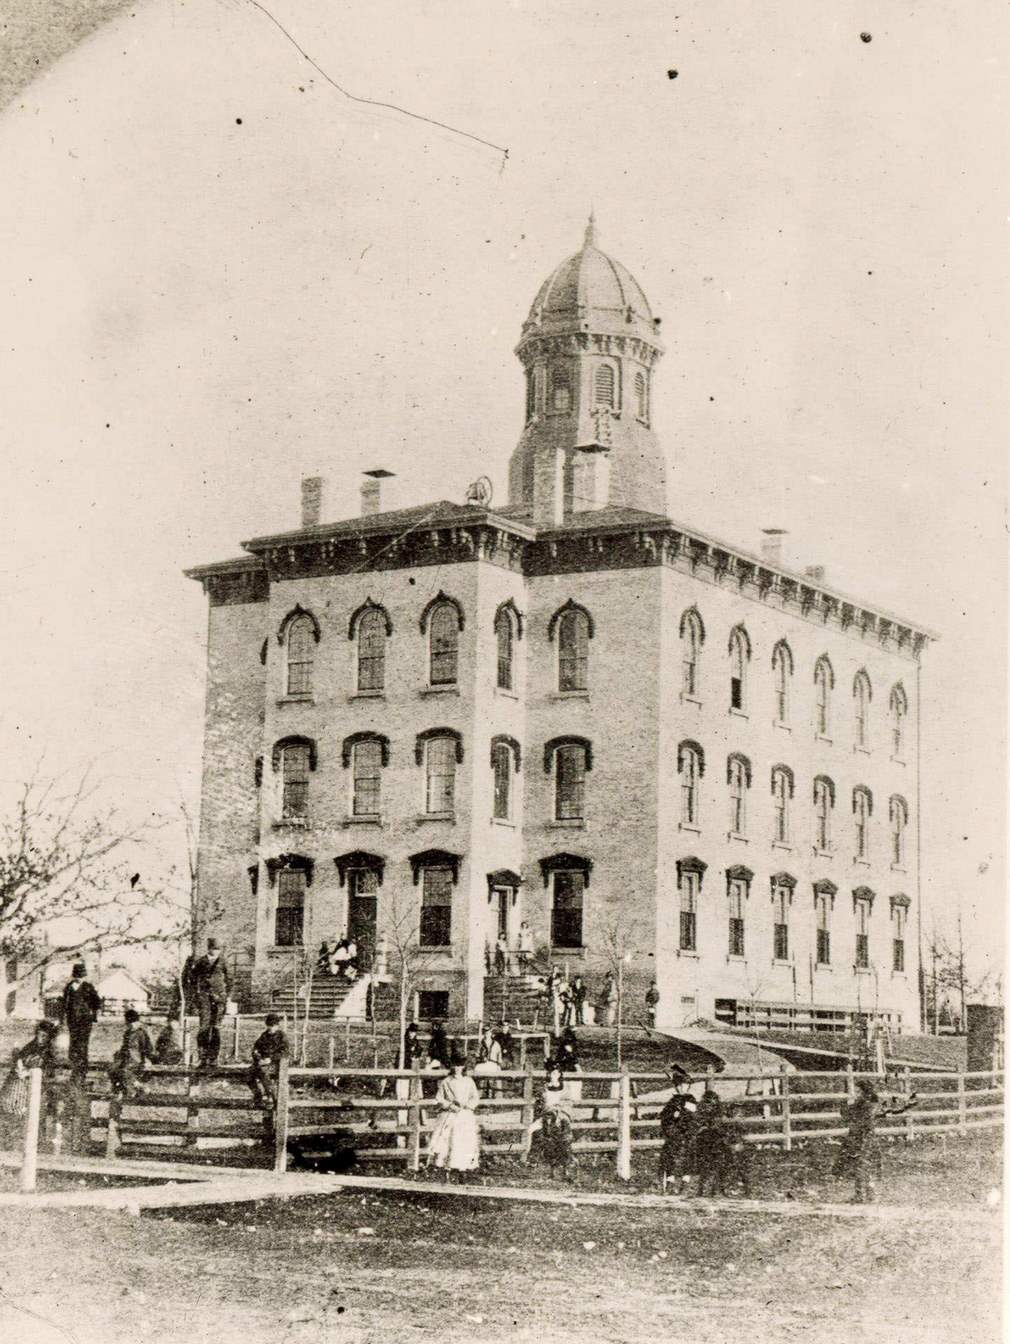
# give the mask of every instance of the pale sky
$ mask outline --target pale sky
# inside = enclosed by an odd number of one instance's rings
[[[468,480],[486,470],[504,500],[506,463],[520,431],[524,388],[513,349],[531,299],[549,270],[578,247],[591,203],[603,248],[629,266],[662,319],[666,351],[655,385],[655,420],[669,455],[673,517],[753,550],[763,525],[787,527],[787,562],[827,565],[830,584],[936,629],[943,639],[925,653],[923,832],[926,897],[944,929],[961,899],[973,956],[1000,956],[1005,886],[1007,217],[1008,23],[1004,5],[903,4],[642,0],[632,4],[270,0],[269,10],[344,89],[423,113],[509,149],[509,159],[467,138],[341,97],[249,0],[151,0],[131,6],[37,76],[0,115],[0,448],[6,468],[0,564],[0,778],[8,786],[43,749],[53,768],[93,759],[126,812],[161,815],[199,792],[206,601],[181,568],[238,553],[240,539],[297,525],[299,478],[319,470],[329,478],[328,519],[356,512],[359,470],[380,465],[396,472],[391,505],[462,497]]]

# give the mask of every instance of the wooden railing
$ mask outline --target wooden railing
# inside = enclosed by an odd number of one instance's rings
[[[346,1134],[359,1162],[403,1163],[413,1172],[425,1165],[428,1138],[439,1111],[435,1092],[444,1072],[378,1068],[304,1067],[284,1059],[278,1072],[276,1108],[264,1110],[248,1091],[249,1065],[233,1064],[202,1072],[183,1066],[150,1068],[143,1076],[143,1091],[123,1100],[108,1094],[105,1068],[91,1070],[96,1085],[87,1089],[83,1126],[104,1136],[107,1157],[114,1157],[128,1140],[156,1140],[168,1156],[204,1141],[270,1144],[276,1171],[286,1170],[291,1140]],[[877,1075],[852,1072],[805,1073],[784,1070],[763,1074],[695,1074],[693,1091],[709,1086],[738,1107],[748,1142],[789,1150],[800,1144],[840,1138],[847,1132],[840,1105],[855,1096],[858,1079],[871,1078],[882,1095],[906,1099],[914,1090],[917,1103],[903,1114],[883,1119],[877,1134],[910,1140],[936,1133],[967,1133],[998,1128],[1003,1122],[1004,1072]],[[614,1154],[618,1176],[628,1180],[633,1152],[660,1148],[659,1113],[672,1085],[666,1073],[584,1072],[568,1075],[576,1153]],[[482,1095],[478,1109],[482,1153],[526,1160],[543,1072],[525,1069],[474,1076]],[[26,1121],[38,1139],[38,1102]]]

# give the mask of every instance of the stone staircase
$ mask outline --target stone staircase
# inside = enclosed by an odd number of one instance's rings
[[[363,1016],[368,977],[362,976],[352,983],[342,976],[317,975],[312,980],[308,1015],[311,1020],[328,1020],[348,1015]],[[273,990],[269,995],[269,1011],[275,1011],[291,1018],[295,1013],[296,994],[293,986],[291,984]],[[306,986],[300,984],[297,995],[297,1015],[303,1018],[305,1014],[306,998]]]
[[[485,1022],[496,1023],[505,1018],[511,1023],[518,1023],[524,1026],[543,1025],[545,1003],[541,977],[533,974],[511,974],[503,976],[487,976],[484,983],[483,1006]]]

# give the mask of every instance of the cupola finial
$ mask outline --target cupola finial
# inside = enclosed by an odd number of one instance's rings
[[[591,207],[587,225],[585,230],[584,241],[584,247],[596,247],[596,226],[594,209]]]

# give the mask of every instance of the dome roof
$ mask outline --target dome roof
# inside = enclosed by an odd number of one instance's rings
[[[582,249],[561,263],[544,282],[534,299],[522,335],[585,331],[638,336],[659,347],[658,334],[649,304],[639,284],[624,266],[596,247],[595,221],[591,215]]]

